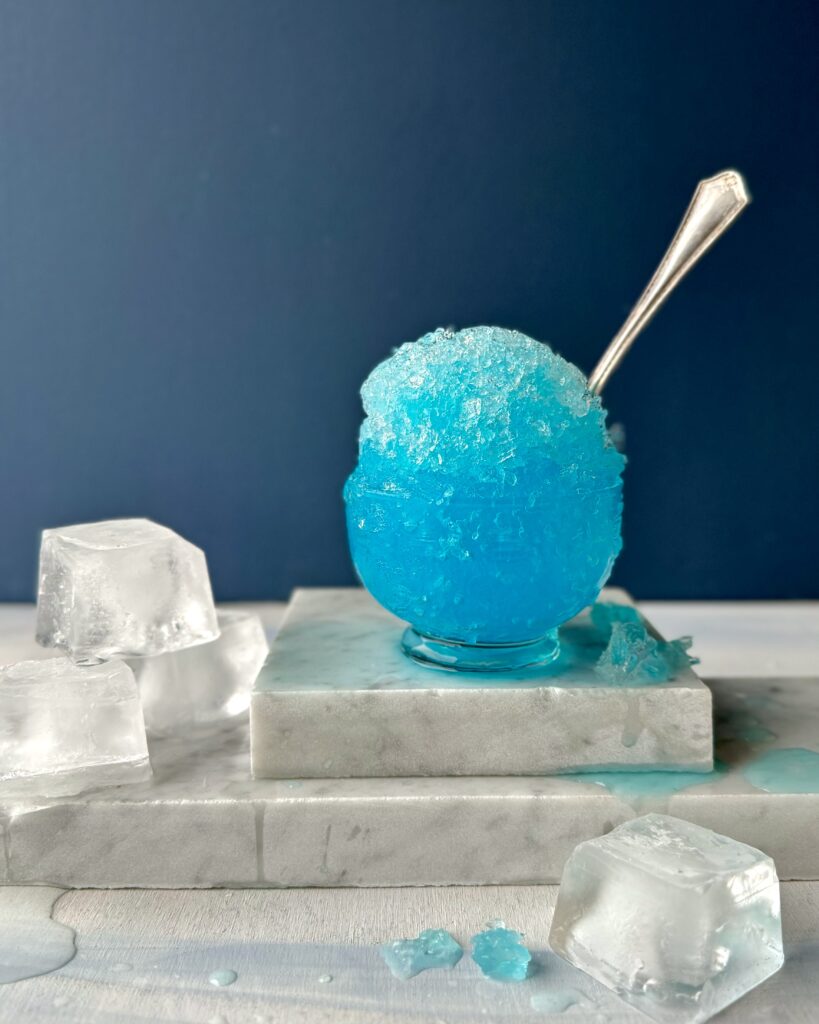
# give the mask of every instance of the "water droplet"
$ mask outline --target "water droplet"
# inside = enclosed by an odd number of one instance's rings
[[[231,985],[237,980],[238,976],[237,972],[229,969],[220,969],[211,973],[208,980],[213,985],[217,987],[225,987]]]
[[[333,976],[329,974],[323,974],[318,979],[319,984],[327,984],[333,981]]]

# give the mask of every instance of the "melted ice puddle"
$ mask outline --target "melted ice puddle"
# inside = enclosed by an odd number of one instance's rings
[[[786,748],[770,750],[741,768],[744,777],[756,788],[773,793],[819,793],[819,752],[803,748]]]
[[[586,1002],[585,996],[576,989],[568,988],[569,989],[539,992],[531,997],[530,1004],[535,1011],[550,1014],[557,1014],[565,1012],[575,1005],[581,1005]]]
[[[237,980],[238,976],[237,972],[229,969],[220,969],[211,973],[208,980],[213,985],[217,987],[225,987],[231,985]]]
[[[72,960],[76,952],[75,934],[72,929],[53,920],[52,911],[57,899],[67,890],[42,886],[20,887],[0,887],[0,983],[4,984],[53,972]]]

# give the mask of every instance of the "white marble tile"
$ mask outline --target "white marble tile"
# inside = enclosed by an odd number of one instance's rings
[[[561,630],[561,657],[551,666],[519,673],[492,676],[438,671],[417,665],[402,653],[399,644],[404,625],[361,588],[297,590],[255,687],[251,704],[252,769],[256,778],[423,776],[541,774],[605,768],[669,768],[706,771],[712,767],[711,695],[690,668],[669,683],[637,686],[608,685],[595,674],[594,667],[607,642],[584,613]],[[622,591],[607,591],[603,599],[628,601]]]
[[[40,804],[3,808],[7,881],[20,884],[52,884],[67,887],[351,886],[545,883],[558,881],[566,858],[576,844],[652,808],[708,826],[771,854],[783,879],[819,879],[819,785],[805,793],[806,779],[780,779],[782,792],[762,792],[743,773],[769,751],[786,748],[819,748],[819,688],[814,680],[731,680],[713,684],[721,737],[716,751],[723,770],[705,777],[694,773],[628,773],[543,777],[503,777],[252,780],[248,771],[246,722],[218,732],[157,741],[152,744],[153,781]]]

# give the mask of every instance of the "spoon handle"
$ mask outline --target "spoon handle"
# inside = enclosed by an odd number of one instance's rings
[[[673,240],[649,283],[620,329],[612,340],[589,378],[589,390],[598,395],[638,335],[651,319],[676,285],[729,226],[750,201],[742,176],[736,171],[728,170],[700,182]]]

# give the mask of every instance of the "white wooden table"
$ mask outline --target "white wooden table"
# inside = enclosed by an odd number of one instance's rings
[[[206,1024],[310,1024],[434,1024],[470,1022],[563,1020],[577,1024],[615,1024],[648,1020],[547,952],[547,938],[557,887],[528,887],[435,889],[347,890],[71,891],[59,897],[53,918],[76,931],[77,956],[57,972],[0,987],[0,1024],[51,1020],[81,1024],[148,1021]],[[646,603],[646,613],[667,636],[693,633],[703,677],[770,677],[819,676],[819,604]],[[429,971],[406,983],[393,980],[377,953],[376,944],[430,927],[445,927],[465,942],[489,920],[498,918],[525,932],[539,969],[531,979],[520,985],[500,985],[483,980],[467,956],[454,971]],[[726,1023],[815,1024],[819,1015],[819,881],[783,884],[783,920],[788,960],[783,971],[718,1018]],[[576,989],[579,1002],[557,1017],[538,1009],[540,995],[556,990]],[[208,981],[213,971],[236,971],[236,982],[220,989]],[[14,608],[0,608],[0,635],[15,613]],[[275,622],[280,609],[263,607],[266,620]]]

